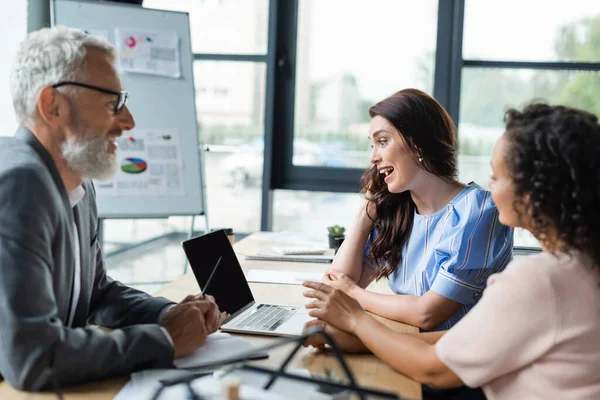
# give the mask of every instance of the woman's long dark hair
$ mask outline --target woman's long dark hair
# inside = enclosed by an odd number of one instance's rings
[[[596,267],[600,266],[600,127],[596,116],[587,112],[563,106],[552,106],[538,103],[529,105],[521,111],[510,109],[505,113],[507,150],[504,160],[513,182],[515,198],[514,209],[519,215],[527,215],[534,225],[528,228],[538,240],[552,245],[559,244],[562,251],[577,250],[589,256]]]
[[[414,89],[404,89],[370,107],[369,112],[371,118],[381,115],[395,127],[406,144],[415,162],[425,170],[449,182],[456,182],[457,178],[456,156],[457,152],[456,128],[448,113],[436,100],[424,92]],[[397,267],[402,259],[402,249],[407,241],[413,225],[415,206],[409,191],[394,194],[389,192],[386,185],[374,164],[361,177],[362,194],[369,192],[368,200],[376,205],[376,217],[368,215],[374,222],[377,233],[372,243],[369,258],[378,265],[377,279],[389,276]]]

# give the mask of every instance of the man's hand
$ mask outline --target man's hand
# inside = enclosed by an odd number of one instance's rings
[[[333,339],[340,350],[349,353],[357,353],[368,352],[368,350],[364,344],[355,336],[351,334],[336,328],[322,320],[311,320],[305,324],[304,331],[314,327],[322,327]],[[313,335],[303,343],[304,347],[312,346],[316,348],[323,349],[327,343],[322,335]]]
[[[191,353],[200,347],[205,343],[208,332],[206,325],[205,316],[213,309],[218,309],[215,303],[208,300],[193,300],[186,298],[185,300],[165,312],[161,319],[159,324],[167,330],[173,342],[175,353],[175,358],[183,357]]]
[[[192,301],[203,300],[210,302],[214,307],[211,306],[206,314],[204,315],[205,323],[208,335],[209,335],[217,331],[224,320],[230,316],[225,312],[220,312],[213,296],[208,295],[204,296],[201,293],[196,295],[189,295],[184,298],[181,303]]]
[[[189,302],[190,301],[205,300],[213,303],[215,307],[211,307],[208,312],[204,315],[206,330],[207,328],[207,334],[209,335],[217,331],[224,320],[230,316],[227,312],[220,312],[213,296],[208,295],[204,297],[201,293],[196,295],[189,295],[184,298],[181,303]]]

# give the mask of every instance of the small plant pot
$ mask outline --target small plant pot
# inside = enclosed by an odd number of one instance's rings
[[[341,243],[345,237],[344,235],[339,236],[329,235],[329,248],[334,249],[340,248],[338,244],[336,248],[336,238],[337,238],[339,243],[341,244]],[[342,240],[340,241],[339,239],[341,238]]]

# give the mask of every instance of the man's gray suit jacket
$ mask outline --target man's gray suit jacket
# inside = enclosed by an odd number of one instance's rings
[[[163,298],[155,298],[123,285],[107,276],[97,236],[98,223],[94,188],[90,182],[84,183],[85,197],[72,209],[66,190],[51,156],[28,129],[20,127],[15,137],[0,137],[0,373],[9,384],[18,389],[33,390],[39,385],[48,387],[50,380],[48,373],[52,371],[62,386],[127,374],[137,370],[172,367],[174,349],[156,322],[160,311],[170,302]],[[73,243],[73,222],[77,226],[81,259],[81,290],[71,327],[66,327],[74,284],[75,258]],[[107,332],[91,327],[85,327],[89,323],[117,329]]]

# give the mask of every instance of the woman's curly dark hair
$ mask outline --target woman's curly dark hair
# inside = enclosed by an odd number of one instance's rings
[[[404,89],[381,101],[370,108],[369,113],[371,117],[381,116],[393,125],[407,145],[414,160],[421,168],[449,182],[457,182],[457,146],[455,125],[447,112],[434,98],[423,92],[416,89]],[[377,234],[372,242],[369,259],[378,265],[376,278],[387,277],[396,269],[402,258],[402,250],[412,229],[415,207],[409,191],[401,193],[390,193],[381,175],[375,165],[366,170],[361,179],[362,193],[369,192],[369,201],[375,203],[376,217],[368,215],[374,222]]]
[[[600,127],[596,116],[587,112],[567,107],[534,103],[519,111],[512,108],[505,113],[507,149],[504,161],[514,184],[515,196],[514,210],[521,216],[527,215],[534,225],[529,228],[537,239],[553,246],[559,245],[562,251],[577,250],[591,257],[595,266],[600,265]]]

